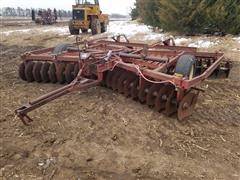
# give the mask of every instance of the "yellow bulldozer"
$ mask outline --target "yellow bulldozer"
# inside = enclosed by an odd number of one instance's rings
[[[72,5],[72,19],[69,23],[69,30],[72,35],[78,35],[80,31],[80,29],[82,33],[86,33],[90,28],[93,35],[103,33],[107,31],[107,26],[109,22],[109,18],[107,14],[102,14],[102,11],[100,10],[99,1],[97,0],[76,0],[76,5]]]

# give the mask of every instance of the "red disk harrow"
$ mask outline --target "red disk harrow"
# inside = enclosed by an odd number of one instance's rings
[[[174,41],[170,39],[166,41],[157,43],[151,45],[140,43],[130,43],[124,35],[120,35],[109,39],[105,38],[88,41],[81,41],[77,39],[76,43],[72,44],[62,44],[54,48],[49,48],[28,52],[22,55],[22,62],[19,69],[19,74],[22,79],[32,83],[34,81],[46,83],[50,82],[53,83],[68,84],[61,88],[47,94],[19,108],[15,112],[25,125],[29,124],[32,120],[27,114],[37,108],[61,96],[73,91],[85,89],[99,85],[109,88],[125,96],[146,104],[160,112],[162,111],[168,116],[176,114],[179,120],[182,120],[189,116],[193,113],[199,93],[203,90],[197,87],[201,82],[210,76],[224,76],[228,77],[231,67],[231,62],[224,57],[223,53],[214,53],[198,52],[196,48],[175,46]]]

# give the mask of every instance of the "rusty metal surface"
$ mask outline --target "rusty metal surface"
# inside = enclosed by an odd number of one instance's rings
[[[77,40],[73,45],[57,55],[53,53],[54,48],[49,48],[28,52],[22,55],[23,64],[21,67],[27,66],[29,62],[39,63],[39,67],[44,67],[41,63],[45,62],[45,69],[51,67],[53,70],[46,71],[46,69],[40,71],[43,79],[50,76],[49,80],[56,76],[55,80],[60,83],[69,82],[74,79],[70,84],[39,98],[28,105],[20,108],[16,110],[17,115],[21,118],[24,123],[27,124],[25,119],[29,119],[27,113],[55,99],[72,91],[95,86],[100,83],[105,86],[134,99],[146,104],[150,107],[154,107],[158,111],[164,111],[168,116],[177,113],[180,120],[184,119],[193,113],[193,107],[195,106],[197,97],[200,91],[195,87],[214,73],[216,75],[221,71],[228,75],[231,68],[231,62],[221,53],[198,52],[196,48],[173,46],[159,42],[151,45],[140,43],[130,43],[125,36],[120,35],[111,39],[100,39],[88,41],[81,41]],[[173,72],[180,56],[187,55],[193,55],[196,59],[196,71],[193,79],[183,78],[178,76]],[[31,76],[31,71],[21,68],[21,75]],[[37,81],[41,82],[39,75]],[[35,79],[30,77],[26,79]],[[186,108],[186,103],[189,106]],[[34,72],[34,75],[38,74]]]
[[[185,120],[183,119],[189,116],[193,113],[195,105],[196,105],[198,96],[199,95],[199,91],[193,90],[189,92],[185,94],[185,95],[182,99],[178,106],[178,110],[177,114],[178,118],[180,121]]]

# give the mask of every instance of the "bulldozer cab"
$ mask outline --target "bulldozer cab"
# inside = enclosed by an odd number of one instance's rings
[[[99,5],[99,0],[76,0],[76,4],[72,6],[72,19],[69,23],[69,28],[71,35],[75,35],[79,34],[79,30],[84,33],[88,31],[88,29],[91,29],[93,35],[100,33],[103,33],[107,31],[107,26],[109,22],[109,20],[108,15],[102,13],[102,12]]]
[[[97,0],[76,0],[76,5],[73,5],[73,19],[76,20],[84,20],[86,21],[88,17],[93,16],[99,16],[101,14],[99,5],[99,1]]]
[[[76,0],[76,4],[79,5],[99,5],[99,1],[97,0]]]

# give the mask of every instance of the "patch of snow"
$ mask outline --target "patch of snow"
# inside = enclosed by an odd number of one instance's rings
[[[165,35],[166,34],[153,32],[153,27],[138,23],[129,21],[113,21],[112,23],[111,21],[108,27],[108,31],[107,32],[113,35],[124,34],[128,37],[126,38],[133,38],[138,37],[140,41],[161,41],[165,40]]]
[[[240,52],[240,48],[236,48],[232,49],[232,51],[236,52]]]
[[[152,40],[161,41],[165,40],[165,35],[164,34],[150,33],[151,34],[144,35],[143,40]]]
[[[196,42],[191,43],[187,46],[191,47],[202,48],[208,48],[217,44],[219,42],[215,42],[203,40],[199,40]]]
[[[120,34],[124,34],[128,37],[131,37],[137,34],[142,33],[151,33],[152,31],[151,27],[145,25],[134,23],[132,23],[128,21],[117,21],[115,22],[110,22],[108,29],[108,32],[113,34],[115,35]]]
[[[22,29],[20,30],[14,30],[2,32],[0,33],[3,35],[9,36],[10,34],[18,32],[23,33],[28,33],[28,32],[32,30],[30,29]]]
[[[60,35],[69,35],[69,30],[67,26],[63,26],[65,27],[53,27],[46,29],[42,30],[42,32],[54,32]]]
[[[190,41],[192,39],[183,38],[185,37],[179,37],[181,38],[177,38],[173,41],[175,41],[176,45],[183,45],[181,44],[186,43]]]
[[[240,37],[236,37],[234,38],[233,39],[239,42],[240,44]]]
[[[8,36],[13,33],[27,33],[31,31],[35,32],[36,31],[38,33],[46,33],[51,32],[56,33],[60,35],[69,35],[69,31],[67,26],[61,27],[47,27],[47,28],[44,26],[43,26],[39,28],[27,29],[23,29],[13,30],[9,31],[1,32],[1,35],[5,35]]]

